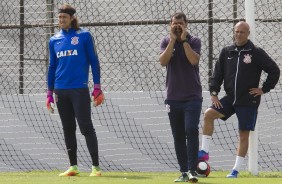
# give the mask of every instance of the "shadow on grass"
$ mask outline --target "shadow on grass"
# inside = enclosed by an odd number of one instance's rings
[[[108,178],[119,179],[123,179],[136,180],[151,179],[155,177],[149,176],[141,176],[133,175],[135,176],[130,175],[126,176],[128,175],[104,175],[102,177]]]

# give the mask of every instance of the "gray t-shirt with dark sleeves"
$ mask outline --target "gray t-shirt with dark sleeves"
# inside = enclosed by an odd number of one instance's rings
[[[167,93],[167,100],[185,101],[198,99],[202,99],[202,90],[199,73],[199,66],[190,64],[185,54],[184,48],[182,43],[176,41],[174,47],[173,55],[171,58],[169,63],[166,67],[167,71],[166,83]],[[200,39],[194,36],[188,35],[187,38],[188,42],[193,50],[200,55],[201,49],[201,43]],[[163,38],[160,45],[160,49],[161,53],[165,50],[170,40],[169,35],[168,37]]]

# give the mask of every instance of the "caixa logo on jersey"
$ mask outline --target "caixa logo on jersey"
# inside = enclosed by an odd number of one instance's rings
[[[71,56],[78,55],[78,53],[76,49],[72,50],[67,50],[61,51],[56,53],[57,57],[58,58],[67,56]]]

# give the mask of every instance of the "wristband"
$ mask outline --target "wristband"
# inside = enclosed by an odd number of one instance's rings
[[[50,96],[54,95],[53,94],[53,91],[52,90],[48,90],[47,93],[47,97]]]
[[[101,89],[101,84],[94,84],[94,89]]]

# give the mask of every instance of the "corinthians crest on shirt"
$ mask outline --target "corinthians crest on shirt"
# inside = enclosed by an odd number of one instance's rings
[[[73,45],[77,45],[79,43],[78,39],[80,38],[76,36],[75,36],[71,38],[71,44]]]
[[[251,63],[252,62],[251,57],[253,56],[249,54],[245,54],[244,57],[243,62],[247,64]]]

